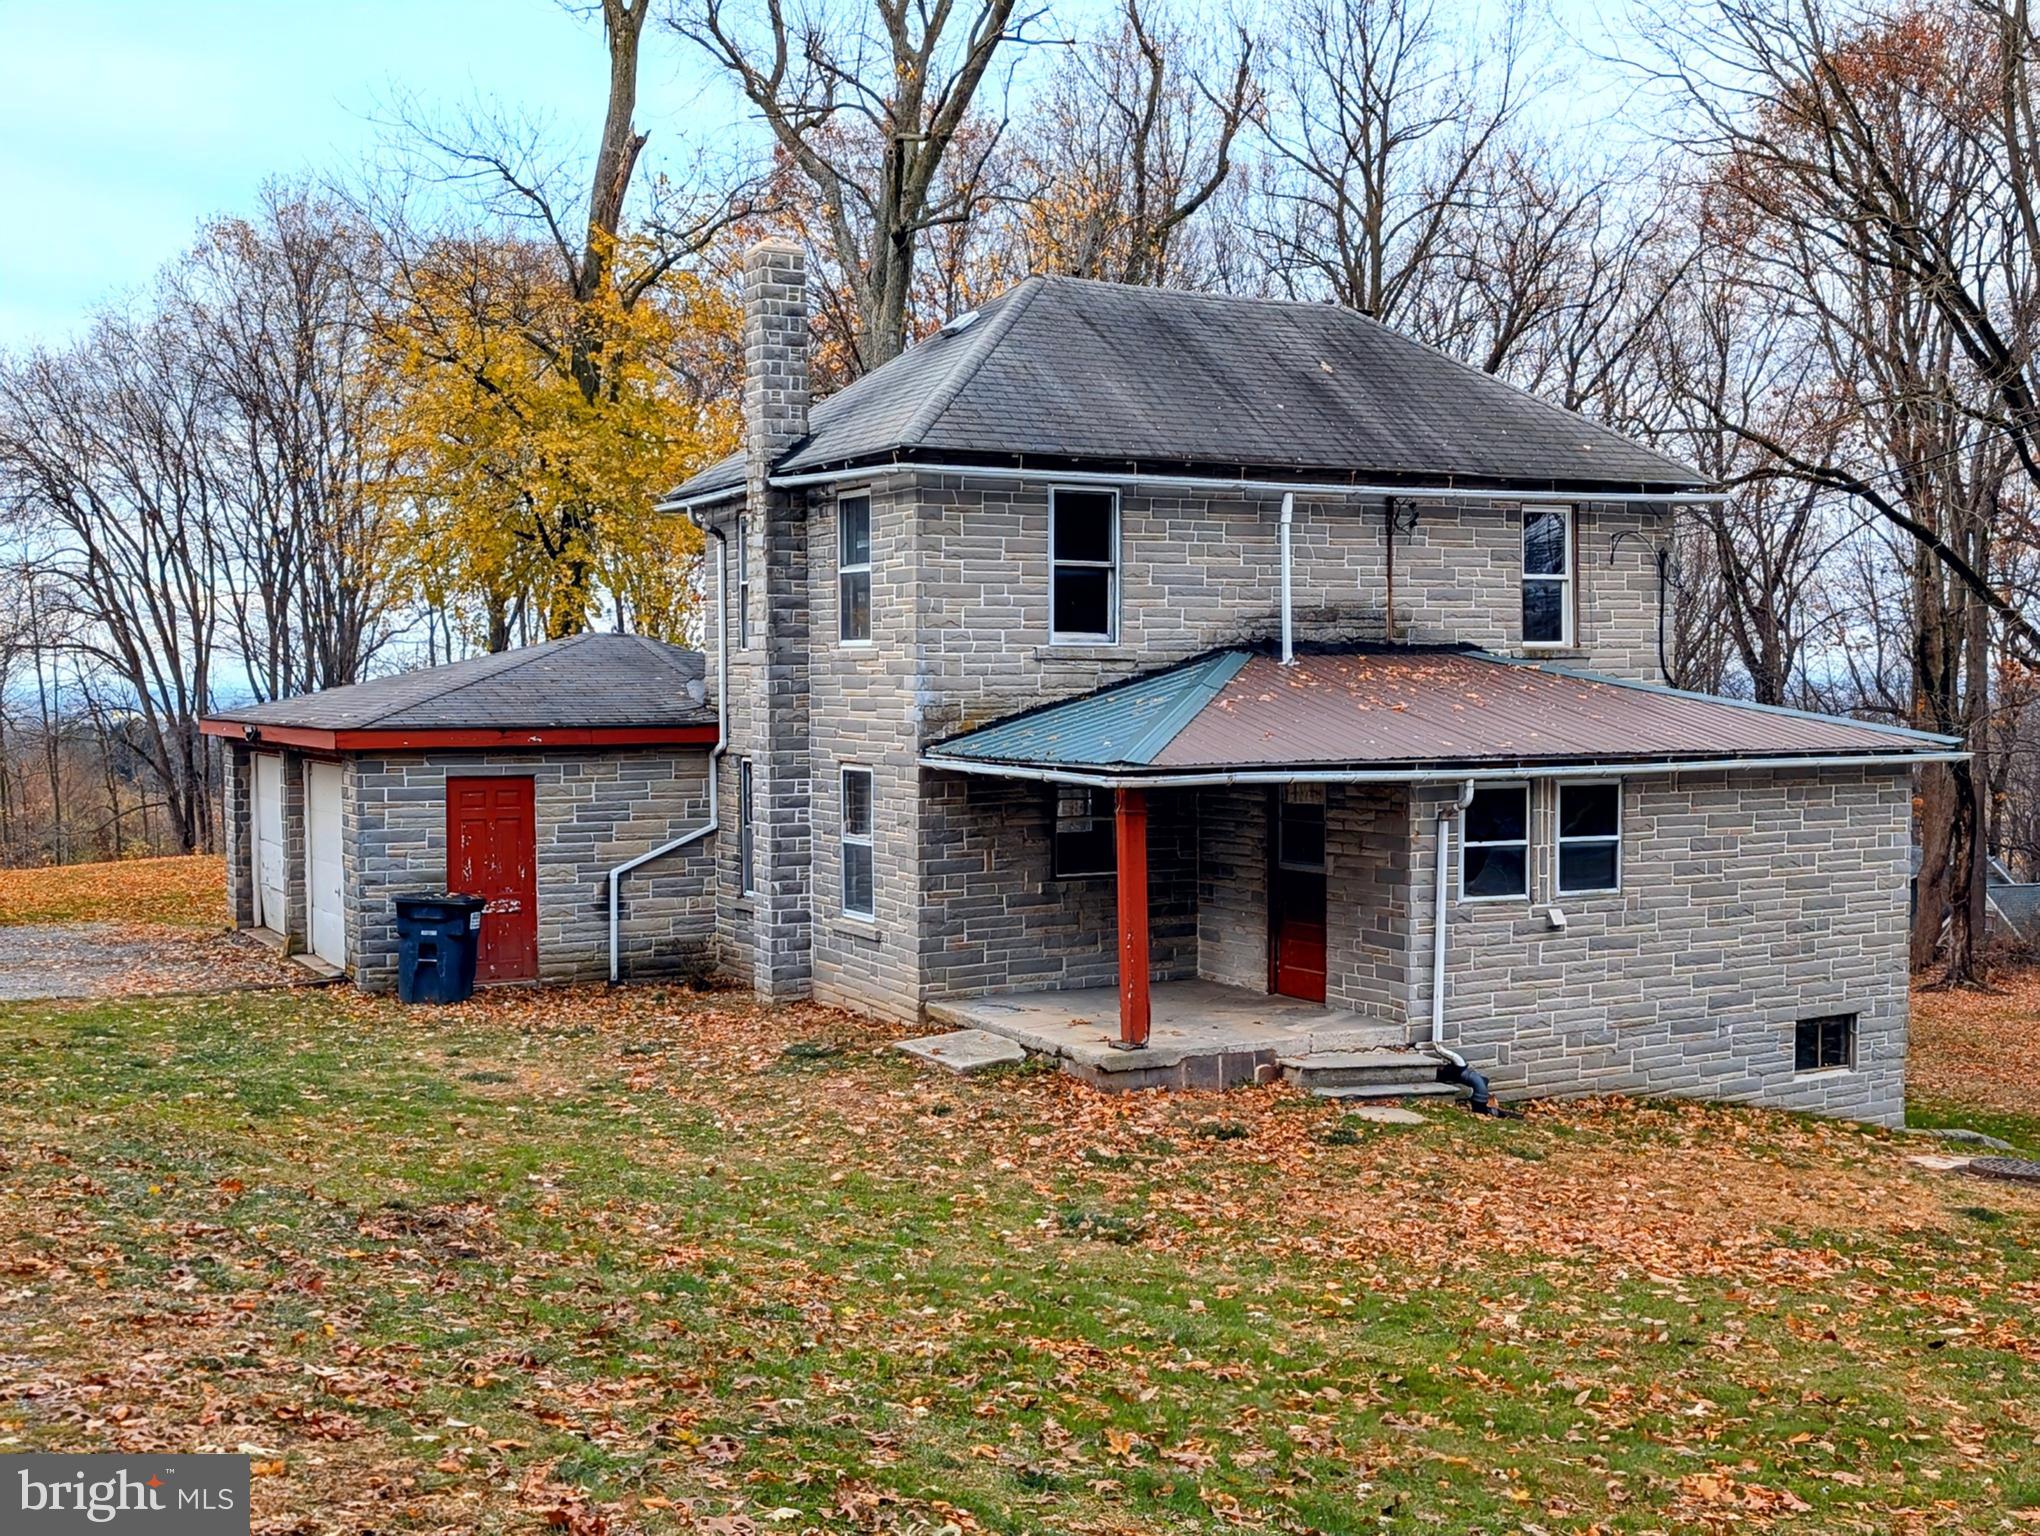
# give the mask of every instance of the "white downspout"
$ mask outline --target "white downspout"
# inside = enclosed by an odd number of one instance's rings
[[[1292,491],[1282,497],[1279,528],[1280,563],[1281,665],[1293,664],[1292,585],[1292,531],[1295,496]]]
[[[611,868],[608,872],[609,980],[613,985],[620,980],[619,928],[620,924],[619,878],[633,870],[699,840],[716,831],[719,823],[718,789],[720,761],[727,750],[728,668],[726,586],[727,542],[720,530],[711,527],[706,530],[717,541],[717,739],[709,754],[706,820],[700,825],[667,842]]]
[[[1448,854],[1450,821],[1470,806],[1475,786],[1472,780],[1462,782],[1456,800],[1441,806],[1437,817],[1435,902],[1432,965],[1432,1012],[1429,1043],[1432,1050],[1460,1068],[1466,1067],[1465,1059],[1444,1045],[1448,904]]]

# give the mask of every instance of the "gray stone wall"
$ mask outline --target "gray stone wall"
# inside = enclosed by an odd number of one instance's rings
[[[356,758],[344,773],[342,810],[349,953],[357,984],[370,991],[394,987],[397,948],[391,899],[402,892],[444,890],[447,877],[447,776],[528,776],[534,779],[540,978],[547,981],[594,980],[608,976],[607,872],[611,867],[697,827],[707,815],[707,753],[701,749],[621,749],[613,751],[547,754],[433,752]],[[714,837],[691,845],[627,875],[622,885],[621,957],[625,978],[706,972],[715,960]]]
[[[238,928],[256,927],[253,857],[253,793],[251,752],[240,742],[230,742],[223,758],[224,793],[223,824],[228,907],[231,923]]]
[[[924,475],[919,484],[916,541],[923,613],[917,681],[925,738],[938,738],[1046,700],[1075,694],[1227,644],[1268,639],[1279,633],[1279,497],[1125,492],[1121,497],[1121,598],[1116,642],[1108,645],[1051,644],[1049,632],[1049,486]],[[1520,655],[1521,509],[1509,504],[1398,503],[1404,522],[1414,510],[1415,525],[1395,533],[1393,613],[1397,639],[1423,643],[1468,643]],[[1536,654],[1589,670],[1657,682],[1657,546],[1669,533],[1664,510],[1583,505],[1576,513],[1577,645]],[[1381,501],[1300,501],[1292,530],[1293,623],[1299,643],[1386,639],[1389,617],[1389,524]]]
[[[923,1001],[966,998],[1005,991],[1111,986],[1117,983],[1117,887],[1114,878],[1054,879],[1051,842],[1054,806],[1047,785],[932,773],[924,778],[921,969]],[[1195,794],[1157,791],[1149,795],[1149,894],[1151,975],[1157,980],[1193,979],[1199,973],[1199,918]]]
[[[1622,891],[1599,895],[1554,896],[1551,786],[1537,786],[1531,902],[1451,903],[1445,1038],[1506,1092],[1543,1095],[1622,1091],[1742,1100],[1890,1124],[1902,1124],[1908,1014],[1906,936],[1910,786],[1905,770],[1870,770],[1637,778],[1624,782]],[[1436,812],[1447,793],[1424,789],[1413,795],[1411,1009],[1418,1037],[1428,1033]],[[1858,1015],[1857,1057],[1852,1070],[1794,1073],[1794,1022],[1834,1013]],[[1554,900],[1568,921],[1562,933],[1547,918]]]

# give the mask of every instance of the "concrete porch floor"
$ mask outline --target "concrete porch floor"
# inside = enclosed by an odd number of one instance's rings
[[[1353,1012],[1207,981],[1154,982],[1149,1043],[1143,1050],[1117,1050],[1119,998],[1116,987],[1013,993],[928,1004],[928,1018],[957,1028],[978,1029],[1011,1039],[1031,1051],[1062,1058],[1064,1070],[1102,1089],[1121,1091],[1154,1088],[1224,1088],[1255,1081],[1258,1068],[1273,1068],[1280,1058],[1312,1053],[1398,1047],[1407,1043],[1406,1030]]]

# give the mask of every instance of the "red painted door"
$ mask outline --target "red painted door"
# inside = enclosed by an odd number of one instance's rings
[[[1282,995],[1320,1003],[1325,1002],[1327,974],[1327,915],[1324,806],[1321,789],[1299,785],[1279,794],[1271,820],[1275,855],[1271,862],[1271,942],[1270,991]]]
[[[535,785],[531,777],[449,777],[446,784],[448,824],[448,887],[454,893],[481,897],[486,901],[476,971],[477,982],[525,980],[537,977],[537,900],[535,870]]]

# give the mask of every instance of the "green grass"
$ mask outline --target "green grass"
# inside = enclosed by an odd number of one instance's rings
[[[1977,1104],[1961,1103],[1942,1098],[1915,1096],[1908,1101],[1907,1122],[1910,1126],[1925,1128],[1957,1128],[1978,1131],[2010,1143],[2022,1153],[2040,1157],[2040,1114],[2020,1114]]]
[[[2035,1199],[2014,1189],[1933,1178],[1904,1161],[1917,1144],[1755,1112],[1649,1107],[1567,1109],[1504,1125],[1441,1111],[1423,1128],[1374,1127],[1283,1092],[1109,1102],[1038,1072],[962,1081],[917,1073],[859,1026],[814,1009],[767,1015],[722,998],[533,994],[465,1010],[408,1011],[328,993],[0,1010],[10,1089],[0,1106],[0,1437],[6,1450],[237,1443],[259,1445],[258,1512],[324,1529],[467,1530],[682,1529],[740,1511],[761,1530],[1374,1531],[1979,1529],[2040,1503]]]

